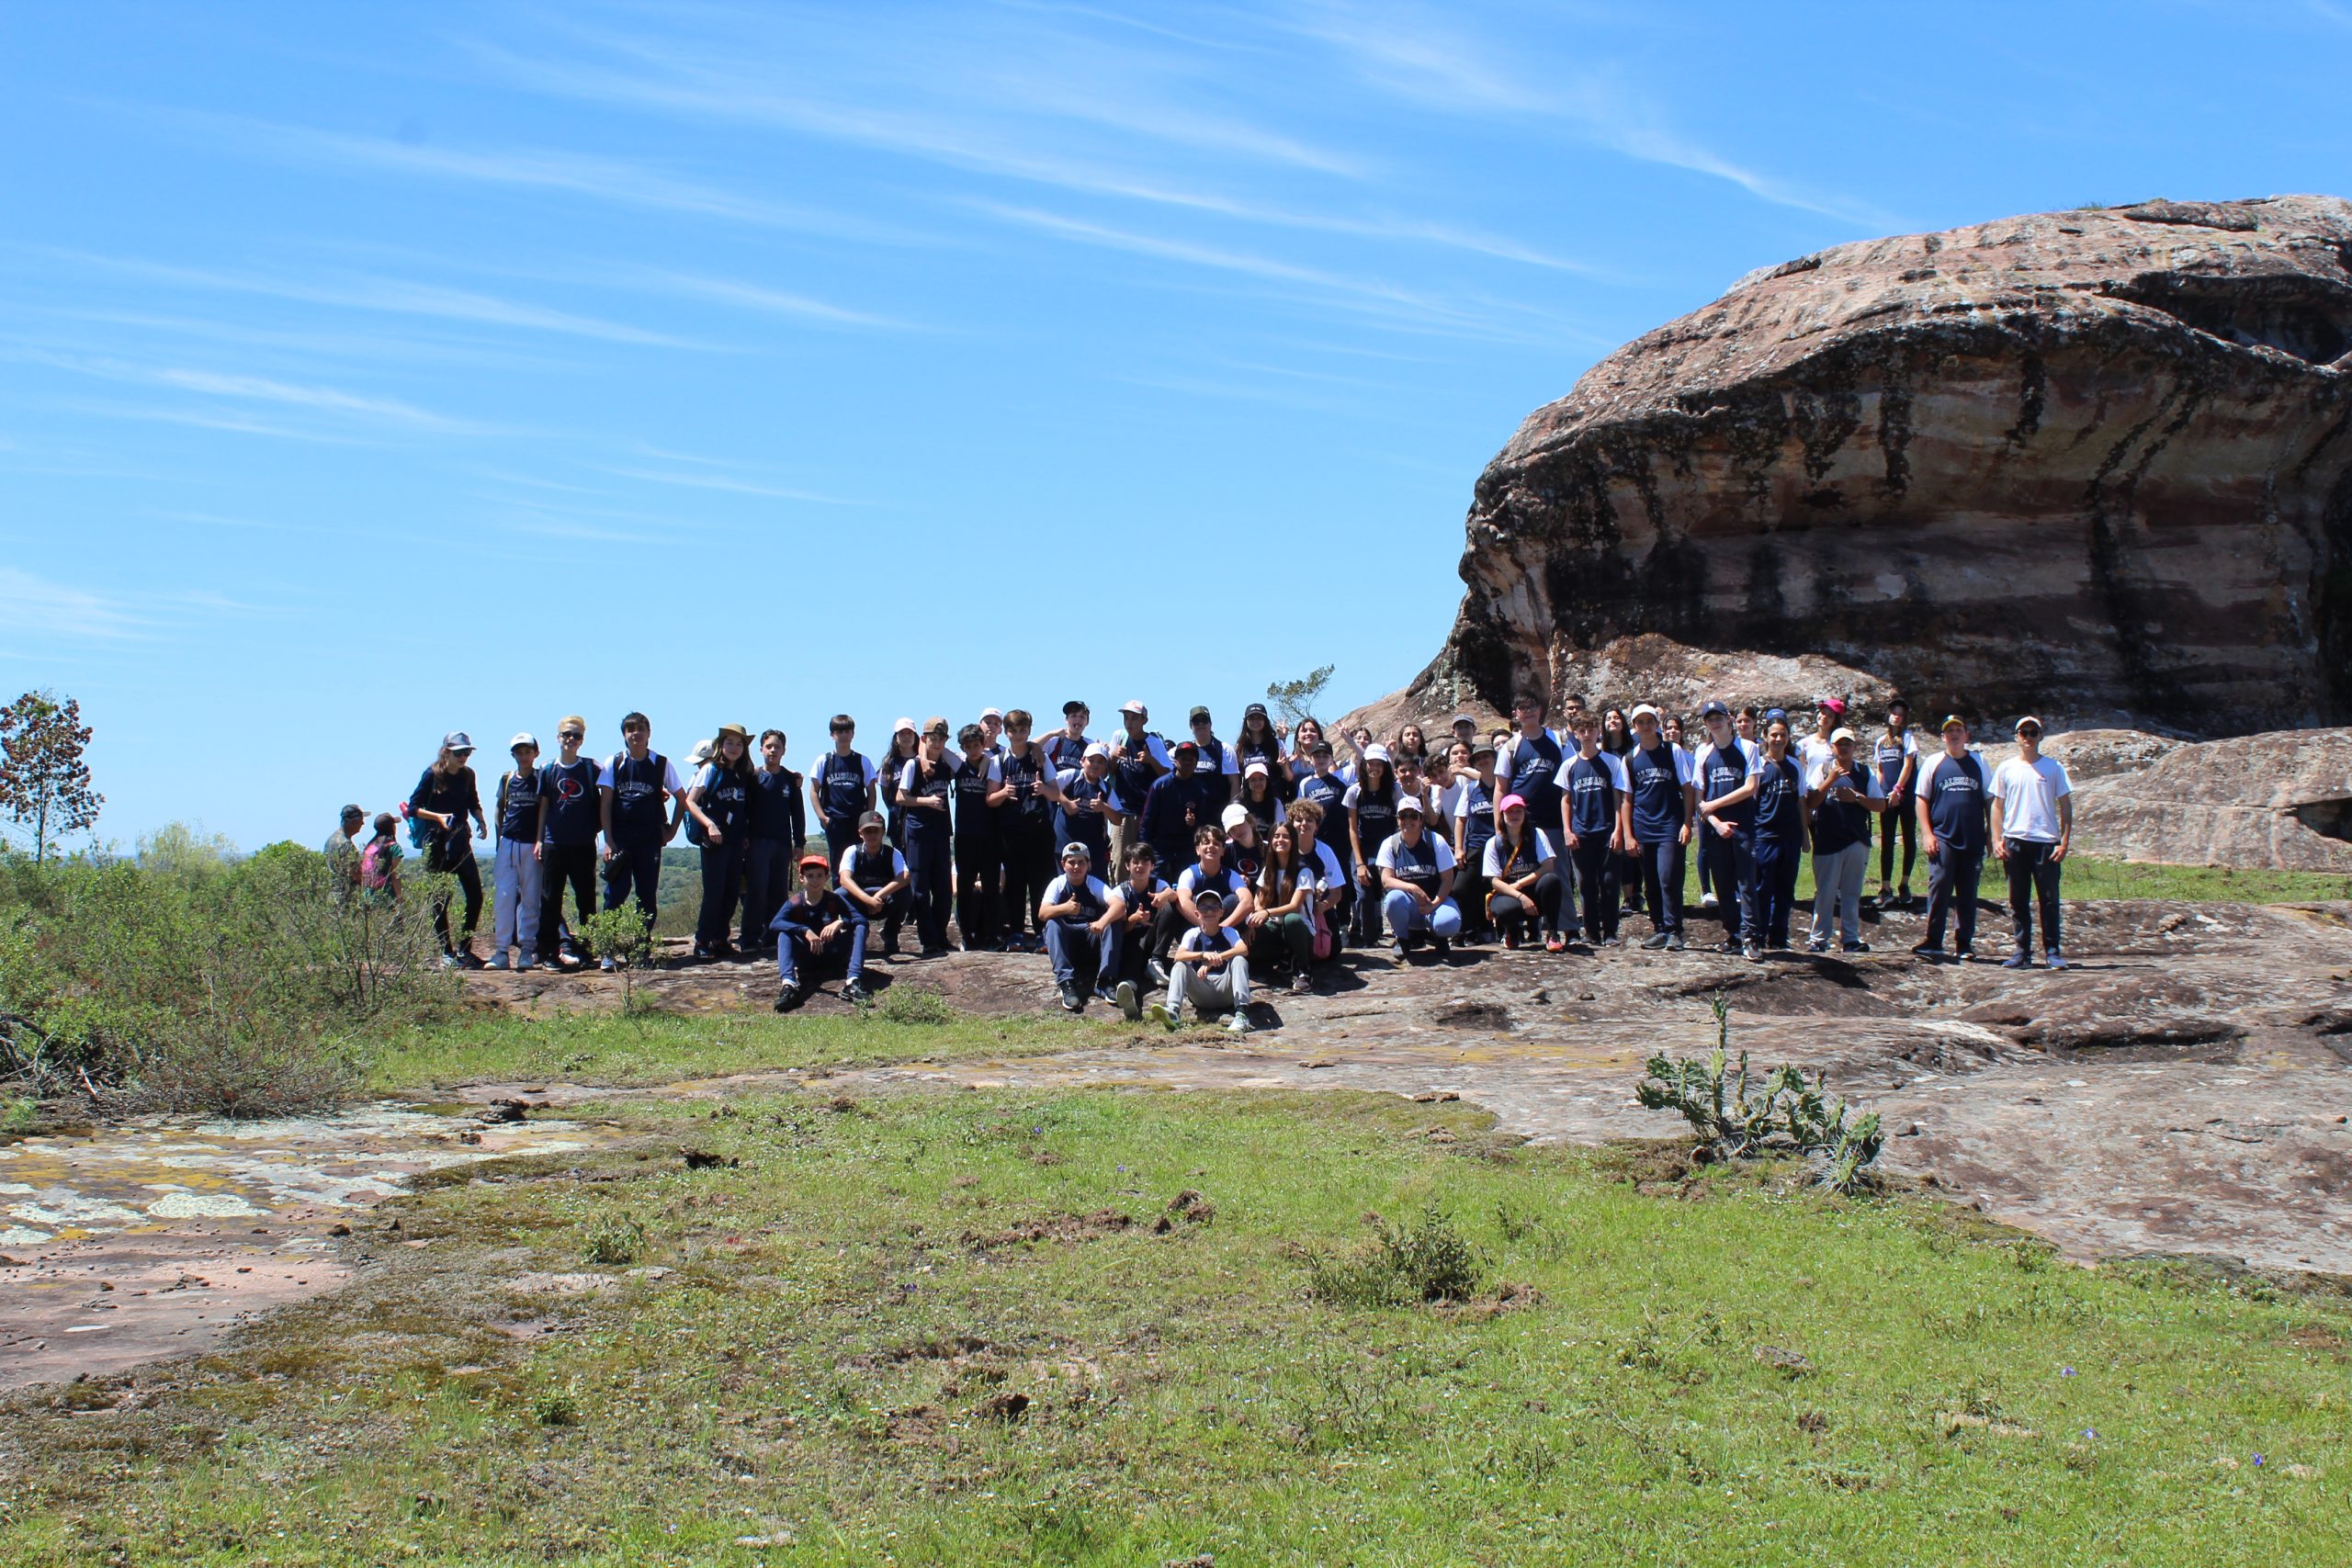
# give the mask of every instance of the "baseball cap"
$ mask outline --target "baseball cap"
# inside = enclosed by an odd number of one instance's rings
[[[830,872],[830,864],[824,856],[811,853],[803,855],[798,862],[798,867],[803,871],[814,870],[821,872]]]
[[[1243,772],[1245,778],[1251,775],[1266,776],[1269,773],[1267,765],[1262,759],[1254,758],[1244,766]]]
[[[875,811],[867,811],[859,818],[858,829],[862,832],[869,827],[879,829],[886,827],[886,820],[881,813]]]
[[[995,718],[1001,720],[1003,716],[1001,710],[993,706],[982,708],[978,716],[982,719]]]
[[[1764,723],[1786,722],[1788,717],[1787,711],[1783,707],[1774,706],[1767,709],[1761,716]]]
[[[917,731],[917,726],[911,716],[900,716],[893,722],[893,735],[901,730],[912,732]]]
[[[1513,793],[1505,795],[1496,804],[1498,815],[1515,807],[1525,809],[1527,804],[1522,795]]]
[[[1498,747],[1491,739],[1476,739],[1471,744],[1471,754],[1474,760],[1480,755],[1493,756],[1498,753]]]
[[[1424,815],[1423,807],[1420,798],[1415,795],[1408,795],[1399,800],[1396,808],[1398,815],[1411,814],[1417,816]]]
[[[535,750],[538,749],[538,743],[536,739],[530,732],[523,731],[515,734],[510,741],[509,750],[518,748],[527,747]]]
[[[1650,703],[1636,704],[1629,716],[1629,719],[1636,719],[1645,715],[1655,719],[1660,717],[1658,709]]]
[[[1215,910],[1223,908],[1225,901],[1223,895],[1215,888],[1202,888],[1194,891],[1193,899],[1196,908]]]
[[[689,766],[697,766],[708,761],[713,750],[708,740],[697,740],[688,751],[685,760]]]
[[[925,736],[937,735],[944,738],[949,734],[949,728],[943,716],[934,716],[926,719],[922,733]]]
[[[1250,813],[1238,802],[1227,806],[1223,810],[1220,820],[1223,827],[1228,829],[1250,819]]]
[[[1101,742],[1091,742],[1084,750],[1081,760],[1098,757],[1108,759],[1110,755],[1109,748]]]
[[[2030,725],[2039,732],[2044,728],[2041,720],[2034,716],[2030,715],[2019,717],[2013,729],[2013,733],[2021,732]]]
[[[1309,756],[1327,756],[1334,754],[1334,748],[1328,739],[1318,739],[1309,750]]]
[[[1947,715],[1940,722],[1939,728],[1939,733],[1955,728],[1967,728],[1966,720],[1957,715]]]
[[[1063,845],[1059,852],[1063,859],[1077,858],[1091,863],[1092,857],[1091,848],[1082,842],[1073,840]]]
[[[1834,714],[1842,715],[1847,711],[1847,705],[1842,699],[1833,696],[1821,697],[1817,705],[1820,708]]]
[[[1702,719],[1717,716],[1729,716],[1729,711],[1726,705],[1719,700],[1708,700],[1700,709],[1699,716]]]
[[[1268,710],[1262,702],[1252,702],[1247,705],[1244,711],[1244,717],[1255,716],[1261,717],[1268,716]]]
[[[1064,703],[1061,710],[1066,717],[1080,710],[1091,712],[1089,705],[1080,700],[1071,699]]]
[[[1456,713],[1450,721],[1450,728],[1468,724],[1475,728],[1477,722],[1474,715],[1466,713]]]
[[[1140,717],[1148,717],[1148,707],[1142,701],[1131,699],[1121,705],[1119,711],[1123,714],[1132,715]]]
[[[1189,737],[1177,741],[1171,749],[1171,754],[1191,753],[1196,755],[1201,751],[1198,743]]]
[[[1363,754],[1363,761],[1391,761],[1389,749],[1384,744],[1374,742],[1364,748]]]
[[[342,818],[364,818],[368,814],[356,803],[345,805],[340,814]]]
[[[1210,710],[1205,705],[1195,705],[1191,709],[1188,716],[1189,721],[1195,722],[1210,719],[1211,716]]]
[[[453,752],[469,753],[476,749],[468,733],[461,730],[448,732],[445,735],[442,744],[445,749]]]
[[[1829,738],[1832,743],[1839,741],[1853,741],[1858,739],[1854,731],[1843,726],[1834,728]]]

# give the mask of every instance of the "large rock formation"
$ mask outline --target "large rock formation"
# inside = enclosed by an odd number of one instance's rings
[[[2352,729],[2337,728],[2268,734],[2170,748],[2146,766],[2078,780],[2075,808],[2077,831],[2094,853],[2133,860],[2352,874]]]
[[[2289,197],[2077,210],[1841,246],[1750,275],[1717,302],[1622,347],[1527,421],[1477,482],[1461,570],[1468,590],[1448,648],[1391,706],[1421,715],[1477,699],[1498,705],[1521,683],[1588,692],[1590,651],[1646,633],[1705,655],[1812,656],[1893,682],[1926,709],[2131,723],[2221,735],[2352,719],[2352,207],[2335,197]]]

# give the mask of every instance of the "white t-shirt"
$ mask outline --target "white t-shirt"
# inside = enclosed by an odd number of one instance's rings
[[[2064,766],[2046,755],[2030,762],[2015,756],[2000,763],[1990,780],[1989,795],[2001,807],[2001,834],[2006,839],[2052,844],[2060,840],[2061,828],[2057,801],[2071,793],[2071,784]]]
[[[1400,876],[1421,872],[1423,868],[1418,861],[1403,858],[1408,854],[1401,831],[1385,839],[1375,856],[1375,865],[1381,869],[1396,872]],[[1424,829],[1424,840],[1433,846],[1435,852],[1435,869],[1440,873],[1454,869],[1456,863],[1450,846],[1440,835]]]
[[[1826,761],[1835,758],[1834,743],[1816,735],[1805,736],[1797,741],[1795,750],[1798,759],[1807,777]]]
[[[829,749],[808,770],[805,776],[812,782],[827,776],[829,768],[832,766],[828,761],[838,754]],[[863,758],[863,784],[869,785],[875,784],[879,776],[877,769],[871,758]]]
[[[1314,847],[1320,866],[1319,886],[1326,888],[1340,887],[1345,886],[1345,879],[1340,863],[1332,848],[1318,836]]]
[[[674,795],[682,791],[684,787],[674,761],[664,756],[664,773],[662,787],[665,794]],[[598,782],[600,787],[610,788],[616,785],[612,759],[607,757],[600,767]]]
[[[854,880],[850,874],[851,861],[862,855],[863,845],[854,844],[843,850],[842,856],[835,868],[837,886],[845,886],[852,885]],[[906,878],[908,868],[904,856],[886,840],[881,849],[889,854],[892,867],[892,880]]]
[[[1533,860],[1523,859],[1514,874],[1514,880],[1556,856],[1554,846],[1546,832],[1537,828],[1532,834]],[[1503,839],[1499,833],[1485,846],[1482,863],[1482,873],[1490,880],[1502,875],[1502,859],[1505,850]]]
[[[1058,874],[1046,885],[1040,901],[1041,905],[1055,905],[1069,900],[1071,894],[1071,885],[1068,874]],[[1108,890],[1102,880],[1090,873],[1082,884],[1095,904],[1107,907]]]
[[[1621,795],[1628,792],[1630,785],[1623,756],[1603,750],[1596,752],[1593,761],[1604,771],[1614,788]],[[1569,790],[1572,769],[1582,759],[1579,750],[1570,749],[1555,776],[1555,782],[1565,795]],[[1751,772],[1753,772],[1753,753],[1751,753]]]
[[[1866,797],[1873,799],[1886,798],[1874,767],[1858,756],[1852,771],[1864,778]],[[1829,764],[1808,766],[1804,775],[1807,792],[1818,789],[1828,775],[1835,760],[1833,756]],[[1751,766],[1751,773],[1760,770]]]

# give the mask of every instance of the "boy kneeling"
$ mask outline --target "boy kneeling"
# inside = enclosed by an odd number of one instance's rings
[[[779,1013],[796,1010],[805,1001],[824,972],[838,970],[845,976],[841,996],[852,1003],[865,1002],[870,997],[862,980],[869,923],[829,883],[829,868],[823,856],[811,854],[799,861],[800,886],[775,915],[769,927],[776,935],[777,964],[781,986],[773,1009]]]
[[[1249,1032],[1246,1011],[1250,1003],[1250,982],[1244,940],[1238,931],[1223,923],[1225,898],[1215,888],[1204,888],[1193,895],[1198,924],[1181,939],[1170,960],[1170,976],[1167,1004],[1154,1004],[1152,1015],[1171,1029],[1182,1027],[1188,1000],[1201,1016],[1229,1010],[1227,1031],[1238,1035]]]

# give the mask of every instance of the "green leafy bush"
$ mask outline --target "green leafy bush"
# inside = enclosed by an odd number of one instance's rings
[[[622,976],[624,1010],[635,1008],[634,985],[636,967],[651,960],[655,941],[652,922],[633,900],[592,915],[580,927],[577,933],[600,961],[610,960]]]
[[[1717,1044],[1705,1061],[1654,1055],[1634,1094],[1646,1109],[1677,1111],[1690,1123],[1705,1149],[1719,1158],[1742,1158],[1782,1148],[1816,1158],[1815,1180],[1838,1193],[1851,1192],[1872,1179],[1868,1170],[1883,1148],[1882,1121],[1875,1111],[1855,1115],[1846,1101],[1826,1097],[1825,1074],[1809,1086],[1797,1067],[1783,1065],[1754,1079],[1745,1049],[1733,1061],[1729,1046],[1730,1009],[1720,994],[1712,1002],[1718,1032]]]
[[[1309,1259],[1309,1294],[1330,1304],[1361,1308],[1376,1308],[1419,1303],[1461,1302],[1476,1295],[1484,1284],[1485,1262],[1477,1248],[1432,1201],[1417,1220],[1396,1224],[1381,1219],[1374,1240],[1344,1253],[1314,1255]]]
[[[115,1108],[186,1110],[239,1117],[328,1110],[356,1084],[366,1050],[382,1027],[420,1018],[453,999],[456,981],[436,967],[428,902],[434,879],[416,877],[399,901],[379,902],[346,894],[322,854],[285,843],[241,860],[180,829],[155,836],[136,859],[76,859],[37,866],[24,857],[0,857],[0,1070],[36,1095],[80,1090]]]

